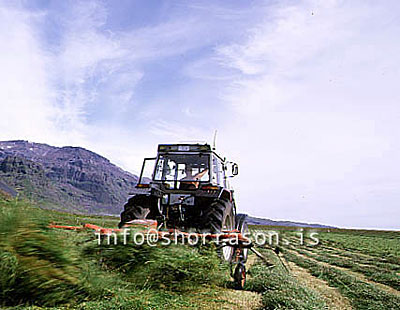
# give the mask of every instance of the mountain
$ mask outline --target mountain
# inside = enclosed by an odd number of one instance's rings
[[[0,190],[12,196],[17,192],[24,196],[37,202],[40,206],[55,209],[73,212],[96,214],[119,214],[132,189],[138,181],[138,177],[125,171],[113,164],[107,159],[95,153],[79,147],[55,147],[50,145],[18,140],[0,142]]]
[[[247,220],[247,221],[249,225],[255,225],[276,226],[280,226],[297,227],[318,228],[333,228],[335,227],[325,225],[317,224],[311,223],[313,224],[307,223],[296,222],[288,221],[280,221],[254,217],[248,215]]]

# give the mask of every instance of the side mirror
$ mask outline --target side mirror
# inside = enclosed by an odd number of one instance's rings
[[[238,175],[238,165],[235,163],[233,163],[232,166],[232,175],[234,176]]]

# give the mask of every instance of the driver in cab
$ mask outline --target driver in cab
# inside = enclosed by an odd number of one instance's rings
[[[183,190],[197,189],[199,186],[201,178],[208,172],[208,168],[206,168],[202,171],[194,175],[193,174],[192,168],[190,165],[186,165],[185,170],[185,177],[184,177],[179,181],[181,182],[179,188]]]

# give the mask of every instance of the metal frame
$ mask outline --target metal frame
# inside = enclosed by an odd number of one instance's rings
[[[159,157],[155,157],[151,158],[144,158],[141,170],[140,176],[138,182],[138,184],[141,184],[142,176],[143,178],[143,173],[145,165],[146,160],[155,160]],[[153,174],[154,176],[155,170],[154,172],[155,167],[154,165]]]

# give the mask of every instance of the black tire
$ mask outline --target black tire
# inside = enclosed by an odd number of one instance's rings
[[[244,264],[239,263],[236,267],[235,269],[234,276],[235,285],[236,289],[243,290],[246,282],[246,269]]]
[[[236,229],[243,235],[248,236],[249,230],[248,225],[246,219],[247,219],[247,215],[245,214],[237,214],[236,217]],[[248,254],[248,249],[246,248],[241,249],[240,262],[245,263],[247,262]]]
[[[130,221],[137,219],[146,219],[148,216],[150,212],[150,208],[146,206],[148,202],[146,201],[145,197],[141,196],[135,196],[131,198],[130,198],[124,207],[124,211],[121,213],[120,218],[119,228],[123,227],[124,224]]]
[[[223,200],[217,200],[212,203],[204,210],[203,215],[203,226],[205,232],[214,233],[221,233],[224,227],[227,228],[234,229],[234,226],[230,227],[226,227],[226,220],[233,216],[233,211],[232,204]]]
[[[223,200],[216,200],[205,210],[203,214],[204,226],[204,232],[211,233],[220,233],[223,231],[229,231],[235,229],[235,220],[234,211],[231,203]],[[219,251],[221,258],[225,261],[231,261],[234,255],[234,248],[231,246],[223,246]]]

